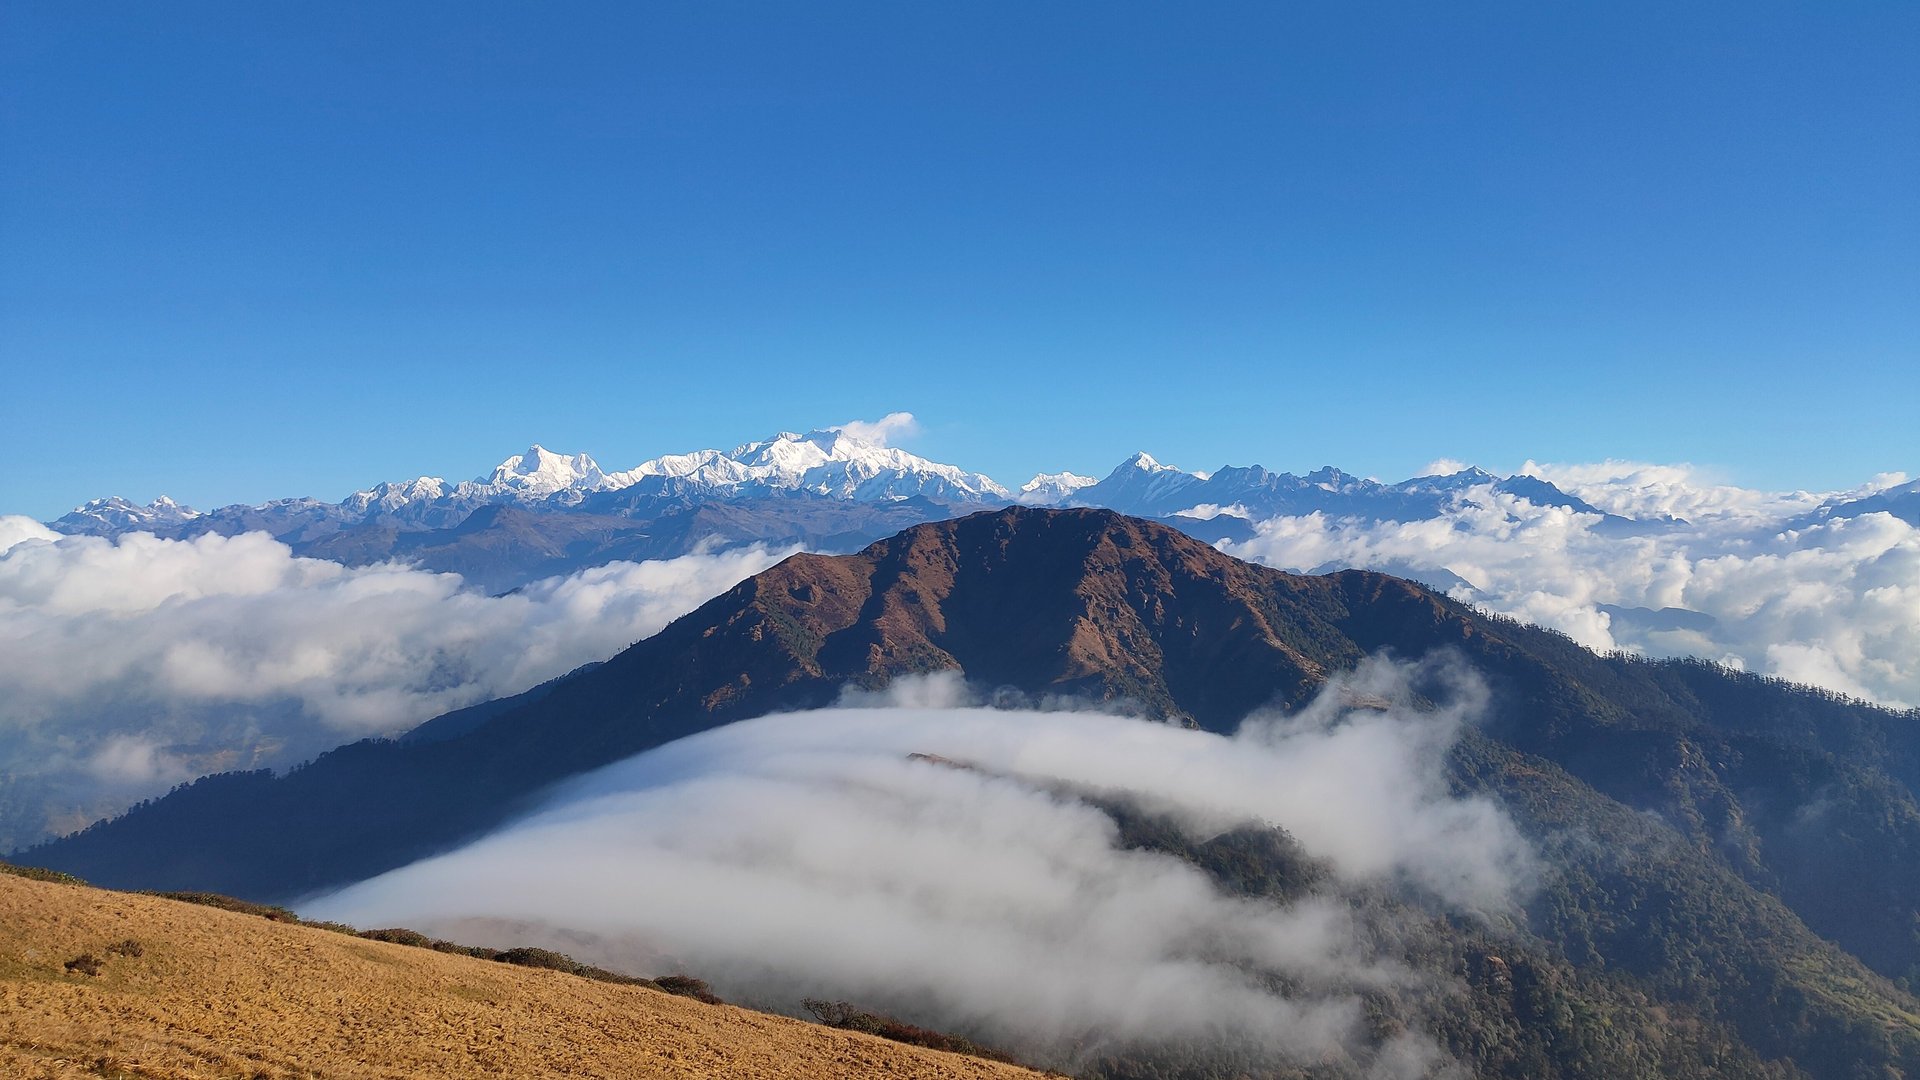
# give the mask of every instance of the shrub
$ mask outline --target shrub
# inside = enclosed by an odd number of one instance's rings
[[[421,948],[433,948],[437,944],[449,943],[437,943],[423,934],[406,928],[385,928],[363,931],[358,934],[362,938]]]
[[[911,1045],[1012,1063],[1014,1059],[1002,1053],[981,1046],[965,1038],[919,1027],[893,1017],[863,1010],[847,1002],[808,998],[802,1004],[821,1024],[839,1029],[856,1031]]]
[[[283,907],[246,901],[225,895],[205,892],[148,892],[147,895],[263,917],[272,921],[300,924],[301,920],[291,911]]]
[[[515,965],[555,970],[571,973],[575,972],[583,966],[566,955],[549,950],[531,947],[517,947],[505,950],[493,958],[501,962]]]
[[[112,955],[118,955],[133,958],[144,956],[144,948],[140,942],[131,938],[108,946],[106,951]]]
[[[356,928],[347,924],[332,921],[296,919],[297,924],[308,928],[317,929],[354,937],[361,936],[361,932]]]
[[[715,995],[705,981],[683,974],[672,974],[652,979],[654,985],[666,993],[692,998],[710,1004],[723,1004],[722,999]]]
[[[97,976],[102,973],[104,965],[102,960],[90,953],[84,953],[67,961],[64,966],[67,973],[76,973],[91,976]]]
[[[6,874],[31,880],[74,885],[86,885],[85,881],[71,874],[38,867],[22,866],[0,862],[0,874]]]

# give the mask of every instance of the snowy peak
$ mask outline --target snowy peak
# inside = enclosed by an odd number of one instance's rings
[[[144,507],[118,496],[91,500],[54,522],[60,531],[71,534],[112,535],[133,531],[148,531],[182,524],[203,516],[200,512],[162,495]]]
[[[1469,466],[1452,472],[1423,475],[1409,479],[1394,486],[1403,491],[1440,492],[1461,492],[1470,488],[1497,483],[1499,478],[1478,467]]]
[[[413,503],[441,499],[448,493],[448,486],[442,478],[423,476],[411,480],[383,482],[370,489],[353,493],[339,505],[352,513],[363,514],[376,510],[395,511]]]
[[[488,475],[477,478],[474,483],[495,493],[508,493],[539,498],[570,490],[585,492],[606,487],[606,477],[596,462],[587,454],[561,455],[534,444],[525,453],[507,458]]]
[[[784,431],[764,440],[746,443],[726,452],[711,449],[653,459],[608,478],[610,488],[623,489],[657,478],[675,481],[681,488],[721,498],[778,492],[803,492],[858,501],[880,501],[922,496],[953,502],[972,503],[1001,501],[1010,495],[987,476],[934,462],[864,437],[845,427],[798,433]]]
[[[1179,471],[1171,466],[1163,465],[1145,451],[1138,451],[1114,470],[1114,475],[1119,474],[1129,469],[1151,472],[1166,471]]]
[[[1049,474],[1038,474],[1020,488],[1017,500],[1024,505],[1043,506],[1055,505],[1065,501],[1077,492],[1098,482],[1096,478],[1064,472]]]
[[[350,496],[340,506],[354,514],[385,513],[416,521],[433,506],[433,514],[493,504],[580,506],[591,496],[630,492],[641,501],[659,495],[694,502],[800,491],[856,501],[894,500],[922,496],[953,503],[996,503],[1010,499],[1009,493],[988,477],[919,457],[877,441],[904,426],[898,415],[888,421],[796,433],[785,432],[726,451],[707,449],[653,458],[625,471],[607,473],[589,454],[561,454],[537,444],[504,460],[488,474],[451,487],[435,476],[385,483]],[[618,512],[620,507],[606,507],[604,497],[593,505]]]
[[[1105,479],[1072,493],[1071,500],[1076,505],[1106,506],[1127,513],[1164,514],[1189,505],[1198,500],[1184,501],[1184,494],[1205,482],[1202,476],[1163,464],[1142,450],[1116,467]]]

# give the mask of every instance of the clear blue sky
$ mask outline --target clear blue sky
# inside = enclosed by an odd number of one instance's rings
[[[1483,4],[866,4],[98,3],[16,0],[0,8],[0,427],[8,439],[0,511],[52,516],[88,496],[168,494],[201,505],[301,494],[335,497],[382,478],[429,473],[465,478],[534,440],[624,467],[650,456],[908,409],[926,425],[910,448],[1018,483],[1038,468],[1103,471],[1138,447],[1193,469],[1252,462],[1298,470],[1329,463],[1394,479],[1441,455],[1508,469],[1525,458],[1694,460],[1761,487],[1836,487],[1920,464],[1920,12],[1914,2]]]

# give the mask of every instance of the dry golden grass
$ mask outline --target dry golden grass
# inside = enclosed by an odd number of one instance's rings
[[[1037,1076],[1024,1070],[728,1006],[707,1005],[642,987],[601,983],[563,974],[373,941],[157,898],[0,875],[0,1075],[24,1078],[110,1077],[173,1078],[285,1077],[373,1078],[494,1076],[823,1078],[830,1077],[981,1078]],[[66,972],[65,962],[85,952],[103,959],[101,975]],[[130,939],[140,944],[139,956],[110,955],[107,947]]]

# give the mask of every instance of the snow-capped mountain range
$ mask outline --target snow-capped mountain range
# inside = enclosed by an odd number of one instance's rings
[[[680,502],[736,500],[791,493],[864,503],[920,497],[953,504],[999,505],[1012,500],[1009,492],[987,476],[922,458],[900,449],[862,440],[838,428],[801,433],[785,432],[726,451],[710,449],[658,457],[623,471],[607,472],[588,454],[559,454],[538,444],[501,462],[491,472],[457,484],[432,476],[383,482],[330,505],[310,498],[279,500],[254,507],[232,506],[207,514],[162,498],[144,507],[118,497],[92,500],[50,524],[62,532],[107,535],[133,531],[173,530],[215,515],[233,520],[252,512],[332,509],[339,520],[392,520],[412,525],[443,526],[451,514],[463,517],[480,506],[505,504],[540,509],[612,510],[627,516],[634,507],[592,497],[624,492]]]
[[[1479,484],[1594,513],[1595,509],[1533,477],[1500,478],[1477,469],[1391,484],[1355,477],[1330,467],[1301,476],[1253,467],[1227,467],[1212,473],[1183,471],[1139,452],[1101,479],[1064,472],[1037,475],[1014,494],[987,476],[857,437],[840,428],[801,433],[785,432],[726,451],[711,449],[655,457],[629,469],[609,472],[587,453],[561,454],[536,444],[471,480],[454,483],[433,475],[381,483],[353,493],[335,505],[305,498],[201,512],[163,497],[143,507],[117,497],[92,501],[50,524],[64,532],[112,535],[130,531],[170,531],[266,513],[298,511],[346,522],[384,521],[420,527],[445,527],[485,505],[510,505],[539,510],[576,510],[632,517],[664,502],[678,505],[792,495],[856,502],[881,502],[920,498],[958,508],[979,505],[1101,506],[1149,517],[1180,515],[1259,517],[1324,510],[1380,518],[1431,514],[1442,503]]]
[[[1613,516],[1533,475],[1498,476],[1473,467],[1388,484],[1326,467],[1301,475],[1251,466],[1189,472],[1137,453],[1100,479],[1066,472],[1042,473],[1013,493],[983,474],[916,456],[871,435],[871,425],[798,432],[785,432],[728,450],[708,449],[656,457],[625,470],[607,471],[588,454],[560,454],[536,444],[473,479],[454,483],[430,476],[380,483],[333,503],[307,497],[199,511],[163,497],[143,507],[119,498],[97,499],[48,524],[59,532],[108,536],[141,531],[174,538],[264,530],[302,554],[359,564],[397,558],[426,568],[458,571],[489,590],[512,588],[541,576],[612,560],[668,557],[699,549],[754,542],[848,551],[912,524],[1010,504],[1102,507],[1165,521],[1210,541],[1247,538],[1261,519],[1312,514],[1370,522],[1427,520],[1473,500],[1507,497],[1599,516],[1602,530],[1631,535],[1682,525],[1671,518],[1635,519]],[[1878,508],[1920,521],[1920,483],[1876,493],[1868,506],[1823,506],[1815,516]]]
[[[708,450],[656,458],[605,478],[604,490],[619,490],[656,481],[675,481],[712,492],[719,497],[736,497],[795,491],[860,502],[920,496],[959,503],[1007,501],[1009,493],[989,477],[925,459],[899,449],[860,439],[840,428],[801,433],[782,432],[767,440],[744,444],[728,452]]]

